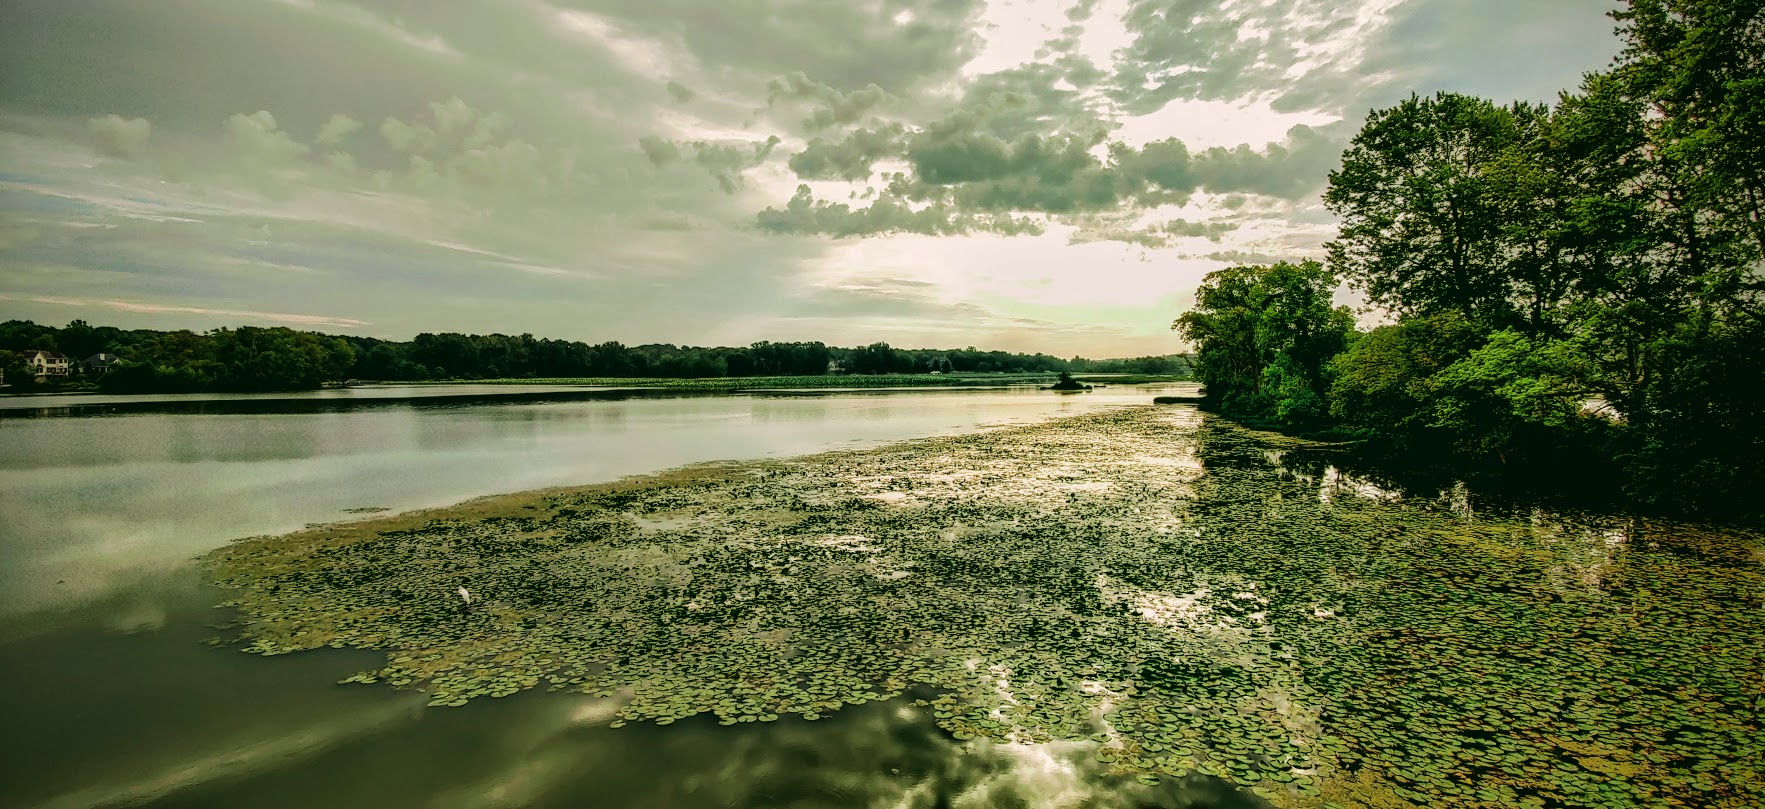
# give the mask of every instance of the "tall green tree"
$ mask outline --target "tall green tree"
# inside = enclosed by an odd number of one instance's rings
[[[1413,96],[1393,107],[1373,112],[1344,155],[1340,169],[1330,172],[1325,207],[1342,218],[1339,238],[1328,246],[1332,268],[1367,293],[1371,301],[1401,314],[1430,314],[1454,310],[1470,318],[1494,322],[1507,313],[1509,281],[1505,266],[1501,209],[1491,191],[1493,167],[1523,139],[1523,122],[1538,117],[1538,111],[1524,104],[1502,109],[1487,100],[1451,93],[1427,97]]]
[[[1755,260],[1765,252],[1765,0],[1628,0],[1627,9],[1614,13],[1626,44],[1615,71],[1635,98],[1647,105],[1652,114],[1645,119],[1657,163],[1673,190],[1661,201],[1684,212],[1683,225],[1687,235],[1700,228],[1711,230],[1705,237],[1720,240],[1733,236],[1750,243],[1744,250]],[[1709,214],[1702,221],[1693,212]]]
[[[1586,247],[1586,262],[1571,309],[1572,337],[1588,357],[1592,384],[1624,417],[1637,441],[1648,444],[1667,440],[1644,437],[1664,429],[1682,444],[1702,431],[1716,444],[1747,443],[1745,438],[1714,439],[1724,419],[1704,419],[1704,428],[1669,425],[1701,409],[1682,399],[1685,389],[1701,390],[1708,398],[1732,400],[1729,390],[1688,378],[1687,368],[1705,368],[1709,379],[1765,386],[1765,379],[1739,379],[1715,369],[1745,364],[1719,353],[1749,342],[1765,315],[1765,231],[1761,230],[1761,205],[1765,198],[1765,0],[1632,0],[1616,14],[1625,47],[1612,71],[1587,76],[1578,94],[1566,96],[1558,111],[1560,140],[1578,197],[1565,222]]]
[[[1338,280],[1318,261],[1297,263],[1282,262],[1264,266],[1237,266],[1210,273],[1197,291],[1195,309],[1180,316],[1172,326],[1195,347],[1194,371],[1208,392],[1227,412],[1297,426],[1313,425],[1327,416],[1328,361],[1345,348],[1354,321],[1349,309],[1330,305]]]

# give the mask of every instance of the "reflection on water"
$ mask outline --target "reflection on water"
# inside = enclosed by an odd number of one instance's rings
[[[1383,486],[1366,477],[1344,472],[1332,464],[1323,469],[1318,495],[1320,503],[1328,504],[1341,497],[1357,497],[1377,502],[1394,502],[1402,498],[1403,492]]]
[[[705,396],[449,406],[400,404],[357,409],[263,413],[148,413],[80,418],[0,419],[0,615],[64,608],[102,597],[147,573],[167,570],[229,540],[348,518],[351,508],[378,507],[398,511],[443,505],[487,494],[607,480],[704,461],[793,455],[1041,419],[1148,401],[1155,387],[1117,387],[1074,398],[1031,391],[966,390],[802,396]],[[347,391],[292,397],[200,397],[209,404],[249,401],[263,407],[348,399]]]
[[[1635,536],[1643,529],[1637,517],[1547,508],[1515,502],[1510,495],[1490,496],[1476,494],[1467,482],[1459,480],[1439,489],[1430,502],[1426,496],[1426,484],[1414,483],[1410,491],[1401,483],[1369,471],[1351,471],[1338,467],[1340,452],[1312,449],[1296,452],[1271,449],[1262,451],[1262,458],[1279,477],[1316,486],[1318,503],[1328,506],[1349,497],[1368,502],[1397,505],[1411,499],[1413,505],[1450,515],[1465,526],[1491,524],[1528,526],[1524,536],[1511,537],[1548,553],[1549,563],[1542,567],[1542,573],[1558,593],[1598,593],[1605,588],[1612,573],[1618,569]],[[1647,541],[1646,550],[1662,550],[1661,541]]]
[[[928,712],[899,701],[852,708],[816,722],[795,720],[721,727],[709,721],[608,728],[612,703],[585,696],[535,693],[449,710],[426,709],[421,695],[330,684],[375,655],[326,651],[270,661],[201,645],[204,602],[193,588],[163,632],[118,635],[92,629],[0,646],[0,684],[12,739],[30,739],[0,760],[6,804],[50,809],[137,804],[188,807],[584,807],[943,807],[1050,806],[1104,809],[1154,807],[1250,807],[1261,803],[1202,777],[1150,786],[1107,776],[1086,744],[1035,746],[955,741],[935,727]]]
[[[324,407],[397,402],[421,399],[433,402],[477,400],[517,401],[539,397],[605,397],[614,398],[670,394],[654,389],[548,385],[496,385],[474,384],[416,385],[390,384],[289,392],[257,393],[120,394],[49,394],[0,397],[0,413],[29,416],[96,415],[119,412],[172,411],[236,412],[280,408],[282,412],[299,412]]]

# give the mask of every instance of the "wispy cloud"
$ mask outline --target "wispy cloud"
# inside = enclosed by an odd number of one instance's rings
[[[26,300],[34,303],[78,307],[105,308],[122,312],[154,314],[187,314],[248,320],[314,327],[353,328],[372,326],[371,322],[335,316],[224,309],[112,300],[78,299],[39,296],[23,297],[0,295],[0,301]]]

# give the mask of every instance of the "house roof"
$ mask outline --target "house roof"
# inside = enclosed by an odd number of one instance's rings
[[[90,365],[105,364],[105,365],[116,362],[119,358],[117,355],[106,353],[99,353],[86,358],[85,363]]]
[[[66,356],[58,352],[42,350],[28,350],[21,353],[27,358],[34,358],[40,356],[47,360],[68,360]]]

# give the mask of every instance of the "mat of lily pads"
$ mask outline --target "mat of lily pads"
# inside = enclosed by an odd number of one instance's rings
[[[708,466],[581,489],[549,490],[233,543],[204,560],[231,598],[245,651],[271,655],[329,646],[386,650],[386,666],[351,679],[427,690],[439,707],[541,687],[598,694],[620,704],[614,725],[709,716],[725,723],[821,718],[848,705],[924,692],[923,705],[955,739],[1094,745],[1098,761],[1143,780],[1201,774],[1226,779],[1280,806],[1765,806],[1765,538],[1744,531],[1543,510],[1480,513],[1464,490],[1401,494],[1336,469],[1327,450],[1240,428],[1190,409],[1130,408],[1036,425],[788,460]]]

